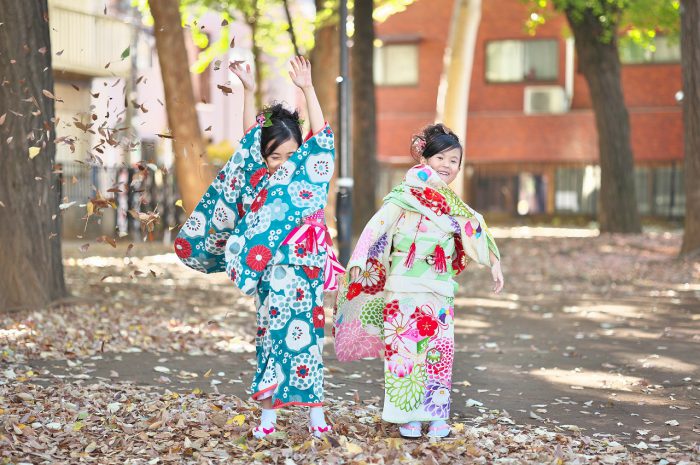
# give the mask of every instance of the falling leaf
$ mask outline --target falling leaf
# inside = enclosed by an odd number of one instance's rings
[[[233,90],[229,87],[224,85],[218,84],[217,83],[217,88],[218,88],[226,95],[233,93]]]
[[[235,36],[234,36],[231,41],[230,44],[229,48],[234,48],[235,46]]]
[[[91,244],[87,243],[80,246],[79,250],[84,253],[87,252],[88,249],[90,245]]]
[[[123,60],[124,59],[128,57],[129,57],[130,53],[130,46],[127,46],[121,54],[120,58]]]
[[[3,113],[5,114],[0,115],[0,126],[3,125],[6,119],[6,117],[7,113]]]
[[[43,90],[42,91],[43,95],[44,95],[49,98],[58,102],[62,102],[64,101],[58,98],[52,93],[49,91],[45,89]]]
[[[61,50],[57,52],[56,53],[57,56],[61,56],[63,54],[64,50]]]
[[[39,155],[39,154],[41,150],[39,147],[29,147],[28,154],[29,154],[29,158],[32,159]]]

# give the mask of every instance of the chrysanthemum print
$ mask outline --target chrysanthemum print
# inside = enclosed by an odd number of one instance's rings
[[[297,404],[313,406],[323,402],[323,364],[321,353],[324,332],[325,314],[322,306],[327,249],[307,250],[305,241],[301,244],[284,242],[287,237],[294,237],[308,216],[316,223],[324,223],[322,210],[327,203],[328,183],[333,170],[333,134],[328,126],[305,142],[271,177],[260,153],[260,125],[245,133],[239,148],[216,177],[178,237],[175,246],[176,255],[188,266],[203,272],[225,271],[243,292],[256,296],[257,326],[255,334],[257,367],[250,390],[254,398],[271,395],[274,408]]]
[[[386,421],[399,424],[414,421],[428,421],[448,418],[450,411],[450,392],[454,359],[454,276],[463,270],[467,258],[489,266],[489,252],[498,255],[498,250],[481,216],[472,210],[458,198],[429,166],[420,165],[409,170],[403,183],[393,189],[385,199],[383,205],[366,226],[348,265],[360,267],[360,274],[355,282],[344,281],[338,295],[334,327],[336,353],[339,361],[352,361],[367,357],[384,357],[385,395],[382,418]],[[378,333],[374,332],[380,316],[382,324]],[[443,257],[440,269],[435,266],[439,256]],[[376,336],[380,344],[369,344]],[[382,302],[379,312],[374,302]],[[406,265],[411,254],[411,265]]]

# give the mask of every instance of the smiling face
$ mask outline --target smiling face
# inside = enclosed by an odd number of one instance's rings
[[[265,157],[265,161],[268,167],[268,171],[272,174],[295,153],[299,146],[292,137],[276,147],[274,151]],[[268,146],[273,145],[272,141]]]
[[[421,162],[430,166],[433,170],[437,172],[441,179],[447,184],[449,184],[455,180],[460,169],[461,159],[462,154],[460,148],[451,148],[451,149],[440,152],[428,158],[421,157]]]

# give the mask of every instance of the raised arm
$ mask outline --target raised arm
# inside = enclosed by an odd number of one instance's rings
[[[302,90],[306,100],[310,126],[312,132],[315,133],[323,129],[325,122],[321,107],[313,86],[311,71],[311,64],[305,57],[297,56],[290,60],[290,64],[292,68],[289,72],[291,78],[294,84]]]
[[[243,129],[243,133],[256,123],[257,110],[255,106],[255,95],[256,85],[254,75],[249,64],[244,65],[240,62],[232,62],[229,66],[229,68],[242,82],[244,89]]]

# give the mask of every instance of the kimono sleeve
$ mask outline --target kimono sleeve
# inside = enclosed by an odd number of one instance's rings
[[[403,209],[394,203],[390,202],[386,202],[375,214],[366,225],[360,237],[346,269],[349,270],[356,266],[365,271],[367,265],[367,261],[372,258],[377,259],[381,262],[385,262],[390,252],[393,233],[393,228],[403,213]]]
[[[244,212],[244,205],[252,193],[252,188],[246,180],[260,170],[261,177],[265,166],[251,154],[257,149],[256,143],[259,139],[259,127],[255,126],[243,136],[239,148],[220,171],[180,230],[174,244],[177,256],[186,266],[204,273],[225,272],[226,266],[224,255],[226,243]]]
[[[482,215],[470,208],[473,217],[460,222],[460,236],[464,251],[471,259],[476,261],[485,266],[491,267],[490,252],[493,252],[496,257],[500,260],[500,253],[493,237]]]

